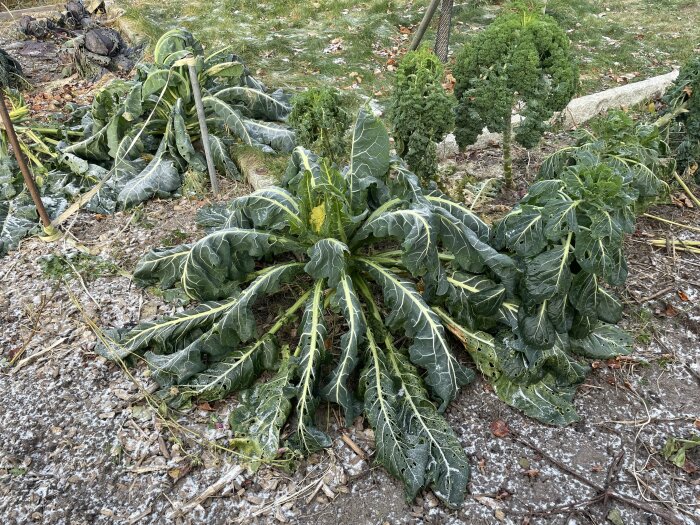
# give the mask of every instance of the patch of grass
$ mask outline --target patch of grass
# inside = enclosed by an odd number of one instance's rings
[[[134,20],[154,42],[166,30],[179,26],[189,29],[209,47],[228,45],[246,61],[256,74],[272,86],[290,88],[328,85],[370,96],[381,97],[387,93],[393,77],[386,60],[404,52],[412,36],[403,33],[401,27],[415,28],[422,17],[428,1],[370,0],[355,2],[322,0],[292,3],[283,1],[223,0],[208,2],[125,0],[126,16]],[[547,10],[567,31],[579,56],[582,78],[581,94],[617,85],[620,77],[633,77],[632,81],[667,72],[684,62],[700,49],[700,3],[693,0],[668,0],[664,2],[648,0],[549,0]],[[451,51],[455,52],[495,17],[503,7],[504,1],[496,4],[479,0],[467,0],[454,6]],[[434,42],[438,15],[424,38],[426,42]]]
[[[93,280],[99,277],[117,275],[122,273],[121,269],[113,262],[100,257],[80,252],[74,254],[64,255],[58,255],[54,254],[41,258],[40,263],[43,275],[47,278],[54,280],[72,279],[76,278],[76,272],[80,274],[85,280]]]
[[[647,345],[650,344],[653,338],[654,330],[654,316],[652,311],[647,308],[641,307],[633,312],[633,318],[635,327],[634,330],[636,342],[643,345]]]
[[[126,0],[123,4],[127,14],[153,42],[166,30],[179,26],[187,28],[209,48],[230,45],[253,70],[260,77],[272,86],[291,88],[332,84],[342,89],[358,89],[369,93],[389,86],[385,73],[387,53],[399,36],[398,27],[414,25],[421,19],[426,0],[420,0],[407,9],[406,3],[389,0],[353,1],[347,0],[288,3],[281,0],[266,2],[224,0],[213,2],[186,2],[182,0],[159,2],[152,0]],[[352,71],[358,74],[362,82],[349,75]]]
[[[184,243],[188,237],[187,233],[184,232],[179,229],[174,229],[167,234],[162,240],[162,245],[166,247],[178,245]]]

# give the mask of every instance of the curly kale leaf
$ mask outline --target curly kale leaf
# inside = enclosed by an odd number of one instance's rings
[[[389,115],[393,128],[398,152],[406,161],[413,172],[426,182],[433,179],[437,171],[437,159],[436,142],[440,142],[454,126],[453,101],[442,85],[444,70],[437,56],[427,49],[407,53],[397,71],[394,90],[390,104]]]

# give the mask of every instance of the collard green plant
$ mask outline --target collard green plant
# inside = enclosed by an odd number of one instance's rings
[[[444,69],[438,57],[428,49],[424,48],[417,51],[408,52],[402,60],[396,74],[395,84],[390,103],[389,116],[393,129],[397,152],[408,164],[409,168],[424,182],[434,179],[437,172],[437,145],[454,126],[454,103],[443,87]]]
[[[523,4],[516,4],[516,12],[508,11],[500,16],[482,32],[477,34],[459,54],[454,71],[456,80],[455,93],[458,100],[455,135],[460,148],[473,144],[485,126],[491,131],[503,133],[504,174],[506,185],[512,185],[511,143],[513,130],[511,121],[514,108],[523,118],[515,129],[515,141],[529,149],[537,144],[545,128],[545,122],[557,111],[563,110],[576,91],[578,84],[578,67],[570,48],[567,35],[554,19],[538,10],[529,9]]]
[[[289,124],[294,128],[299,145],[310,150],[316,151],[324,158],[332,162],[338,163],[346,158],[348,142],[347,134],[351,121],[351,117],[345,109],[343,101],[339,92],[331,88],[313,88],[295,95],[292,100],[292,110],[289,117]]]
[[[666,181],[671,179],[675,168],[671,150],[662,135],[662,131],[657,125],[634,121],[625,111],[614,110],[601,117],[591,121],[588,129],[583,128],[573,133],[577,142],[572,146],[563,148],[545,159],[540,169],[539,178],[544,179],[557,178],[567,167],[582,164],[590,165],[603,164],[622,174],[625,180],[637,194],[635,208],[636,212],[642,211],[645,206],[657,199],[665,196],[669,189]]]
[[[668,105],[666,116],[668,120],[670,143],[674,149],[679,169],[683,171],[690,169],[698,174],[697,165],[700,161],[700,58],[694,58],[684,65],[680,71],[677,79],[667,91],[662,100]]]
[[[0,89],[10,87],[17,87],[20,82],[24,79],[21,66],[17,60],[15,59],[4,50],[0,48]]]
[[[112,212],[117,207],[128,207],[154,196],[167,196],[176,192],[182,184],[183,173],[189,169],[199,172],[207,171],[201,148],[201,139],[187,61],[194,60],[210,133],[209,141],[216,169],[227,176],[236,178],[240,175],[228,151],[233,140],[271,152],[290,152],[295,146],[295,133],[284,123],[290,111],[289,98],[280,91],[269,93],[260,82],[251,77],[243,63],[227,47],[205,55],[200,43],[187,31],[176,29],[164,34],[154,48],[154,64],[140,64],[135,80],[113,82],[96,96],[90,111],[84,118],[84,137],[80,141],[62,148],[66,157],[114,167],[112,174],[87,207],[95,211]]]
[[[352,131],[350,164],[341,172],[302,148],[295,148],[282,187],[268,187],[224,205],[202,209],[198,220],[210,233],[195,243],[152,251],[139,262],[134,275],[139,284],[182,288],[198,305],[168,317],[109,332],[113,340],[98,351],[115,360],[142,353],[161,389],[160,396],[176,407],[197,399],[217,400],[243,390],[230,422],[234,431],[246,436],[263,459],[274,459],[280,449],[282,429],[292,420],[288,444],[307,453],[330,445],[330,437],[316,425],[315,412],[320,402],[337,403],[349,423],[362,412],[374,430],[378,461],[403,482],[409,499],[428,486],[449,506],[462,503],[470,469],[463,449],[441,413],[474,375],[455,355],[452,336],[462,343],[501,400],[549,424],[567,424],[577,419],[571,398],[588,370],[583,358],[603,358],[629,353],[632,339],[613,324],[620,319],[621,305],[607,285],[622,283],[626,269],[621,250],[621,235],[633,228],[632,204],[638,194],[624,174],[606,165],[569,165],[558,179],[535,183],[525,200],[493,230],[482,220],[435,189],[424,190],[402,160],[389,158],[389,136],[381,123],[361,109]],[[267,304],[286,305],[271,316],[260,303],[268,295],[276,299]],[[288,332],[297,325],[296,337]]]

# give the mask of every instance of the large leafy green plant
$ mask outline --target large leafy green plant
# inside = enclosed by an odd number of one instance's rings
[[[697,169],[697,165],[700,160],[700,58],[696,57],[684,65],[674,83],[667,91],[663,99],[667,105],[666,116],[669,121],[669,134],[680,169],[684,170],[689,169],[696,172],[696,176],[700,174]]]
[[[389,109],[389,116],[394,132],[397,153],[406,160],[411,170],[424,182],[434,179],[437,172],[437,145],[454,126],[454,101],[443,88],[444,68],[438,57],[428,49],[423,48],[417,51],[410,52],[403,58],[397,71]]]
[[[672,153],[658,125],[634,121],[628,113],[620,110],[612,110],[604,116],[591,121],[588,129],[583,128],[574,132],[575,141],[574,145],[563,148],[546,158],[540,169],[539,179],[556,179],[567,167],[579,164],[593,165],[604,164],[622,174],[627,184],[637,193],[635,208],[638,212],[651,202],[666,195],[669,189],[666,181],[671,179],[676,165],[672,158]]]
[[[622,308],[604,282],[620,284],[625,269],[618,243],[623,231],[631,231],[631,203],[637,194],[625,176],[605,164],[567,167],[559,180],[538,181],[521,205],[500,222],[495,232],[473,213],[436,190],[423,190],[401,159],[390,159],[388,134],[381,123],[361,109],[353,128],[350,163],[341,173],[300,147],[294,150],[282,187],[271,187],[200,212],[199,222],[211,232],[195,243],[152,251],[140,261],[134,275],[140,284],[182,288],[199,306],[159,319],[109,333],[114,340],[99,350],[114,359],[142,353],[162,389],[160,395],[176,407],[193,399],[217,400],[242,389],[241,406],[231,413],[232,429],[247,436],[262,458],[274,458],[286,433],[290,443],[306,453],[331,444],[328,436],[316,426],[314,414],[320,401],[340,404],[349,423],[362,411],[375,431],[378,460],[403,481],[410,499],[423,487],[431,487],[446,504],[457,505],[463,500],[469,469],[462,447],[440,414],[474,374],[455,356],[449,334],[460,340],[501,399],[546,423],[565,424],[577,419],[571,397],[588,369],[580,357],[604,358],[630,352],[631,338],[614,326]],[[271,316],[255,308],[269,294],[286,306]],[[288,432],[283,431],[294,409],[296,417]],[[297,337],[290,333],[302,311]],[[293,351],[284,344],[297,341]]]
[[[455,135],[460,148],[473,144],[485,126],[492,132],[503,132],[503,160],[506,185],[512,185],[511,143],[512,139],[512,115],[515,108],[523,118],[515,129],[515,140],[526,148],[535,147],[545,128],[545,123],[554,112],[563,110],[576,91],[578,84],[578,67],[570,48],[567,35],[554,19],[538,10],[530,9],[522,4],[516,4],[516,12],[507,11],[469,42],[459,54],[454,71],[456,80],[455,93],[458,100]]]
[[[348,142],[346,135],[352,119],[351,115],[345,110],[345,105],[339,92],[332,88],[324,87],[322,88],[313,88],[294,96],[292,100],[292,110],[289,117],[289,123],[295,130],[299,145],[311,150],[316,151],[323,157],[332,162],[339,162],[345,159]]]
[[[251,76],[242,62],[225,47],[206,56],[200,43],[188,32],[176,28],[161,36],[154,49],[154,63],[140,65],[135,79],[131,81],[115,81],[97,95],[90,111],[84,118],[85,133],[82,140],[62,148],[68,158],[115,166],[113,173],[88,207],[99,211],[113,211],[116,206],[128,207],[154,196],[167,196],[179,190],[185,170],[207,171],[200,145],[200,129],[192,92],[188,61],[194,59],[210,133],[209,140],[214,162],[219,171],[230,177],[238,177],[238,171],[228,152],[233,139],[268,152],[290,152],[295,144],[294,132],[284,123],[291,109],[286,95],[279,91],[268,93],[265,87]]]
[[[8,87],[17,86],[20,82],[24,80],[22,69],[18,61],[1,48],[0,49],[0,89]]]

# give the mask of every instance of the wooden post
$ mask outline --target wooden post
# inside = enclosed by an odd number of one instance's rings
[[[45,230],[52,230],[51,221],[41,199],[35,182],[22,154],[19,142],[12,123],[4,99],[4,95],[0,94],[0,116],[14,154],[23,176],[25,184],[33,200],[40,218]]]
[[[208,129],[206,121],[196,69],[195,62],[193,59],[188,62],[188,67],[193,94],[199,122],[202,142],[211,183],[213,194],[216,195],[219,193],[219,187],[210,147]]]
[[[432,0],[430,5],[429,5],[416,33],[413,40],[410,45],[410,50],[412,51],[417,49],[428,27],[441,0]]]

